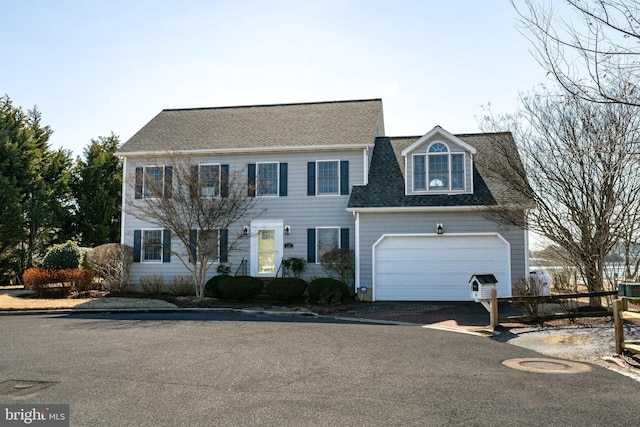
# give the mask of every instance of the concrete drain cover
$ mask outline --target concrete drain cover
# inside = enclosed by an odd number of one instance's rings
[[[530,372],[562,374],[571,374],[589,372],[592,368],[585,364],[564,360],[541,358],[518,358],[516,359],[509,359],[501,362],[506,366],[511,368]]]
[[[14,380],[9,380],[0,383],[0,395],[23,396],[31,394],[55,384],[51,382],[36,381]]]

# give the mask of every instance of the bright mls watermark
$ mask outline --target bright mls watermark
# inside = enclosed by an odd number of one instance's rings
[[[31,404],[12,404],[10,405],[0,405],[0,427],[9,426],[22,426],[26,425],[42,427],[69,427],[69,404],[53,404],[49,405]]]

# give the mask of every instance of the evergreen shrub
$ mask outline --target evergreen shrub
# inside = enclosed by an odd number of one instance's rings
[[[218,284],[218,290],[221,298],[226,299],[238,300],[240,301],[254,298],[261,293],[264,286],[263,282],[258,278],[250,276],[229,276],[224,280],[220,281]]]
[[[208,280],[205,284],[205,296],[209,297],[220,298],[221,296],[218,287],[221,282],[226,280],[232,276],[224,274],[219,274],[221,275],[214,276]]]
[[[308,284],[307,291],[311,300],[324,305],[332,305],[339,304],[344,299],[348,297],[350,292],[348,287],[344,282],[331,278],[318,278],[313,280]]]
[[[74,241],[67,241],[66,243],[54,245],[47,251],[43,259],[42,267],[46,269],[60,270],[63,269],[78,269],[82,260],[82,250]]]
[[[267,283],[266,288],[267,294],[273,299],[279,301],[290,302],[302,298],[303,295],[307,287],[307,283],[303,279],[291,277],[285,277],[281,278],[276,278]]]

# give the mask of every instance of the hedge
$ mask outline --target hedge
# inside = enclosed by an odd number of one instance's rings
[[[312,281],[308,284],[307,291],[311,300],[324,305],[330,305],[339,304],[344,299],[348,297],[350,293],[349,287],[344,282],[331,278],[319,278]]]
[[[24,271],[22,279],[24,286],[41,296],[47,294],[55,294],[63,296],[68,295],[71,291],[84,292],[97,288],[97,284],[93,282],[93,272],[88,269],[73,269],[51,270],[40,268],[31,268]]]
[[[285,277],[283,278],[276,278],[267,283],[266,288],[267,294],[273,299],[279,301],[290,302],[302,298],[303,295],[307,287],[307,283],[302,279]]]
[[[221,282],[231,277],[232,276],[222,274],[213,277],[208,280],[205,284],[205,296],[217,298],[221,297],[218,287]]]
[[[221,297],[225,299],[242,300],[255,298],[262,291],[264,284],[261,279],[250,276],[228,276],[227,280],[221,280],[218,284],[218,291]]]

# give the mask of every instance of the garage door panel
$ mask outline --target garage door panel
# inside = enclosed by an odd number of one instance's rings
[[[376,300],[440,300],[463,301],[471,300],[468,281],[472,274],[493,273],[498,279],[498,294],[503,296],[510,295],[510,255],[509,244],[497,235],[459,235],[441,236],[431,235],[413,236],[409,235],[399,236],[387,236],[374,247],[374,291]]]

